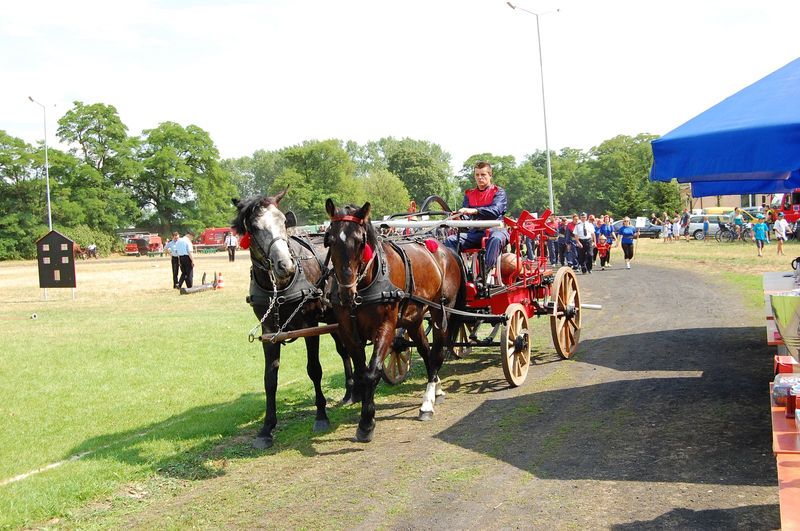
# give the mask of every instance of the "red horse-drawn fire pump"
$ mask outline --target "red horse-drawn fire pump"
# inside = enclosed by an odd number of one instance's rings
[[[429,231],[443,235],[442,230],[507,228],[510,236],[509,241],[511,251],[501,254],[496,271],[489,275],[483,265],[484,248],[461,251],[466,268],[467,311],[451,310],[459,316],[462,323],[455,342],[450,347],[457,357],[467,355],[473,346],[499,346],[504,373],[509,385],[518,386],[525,381],[531,362],[531,330],[528,319],[538,316],[549,317],[553,343],[558,354],[565,359],[574,355],[579,340],[581,327],[581,309],[601,309],[598,305],[582,304],[577,278],[571,269],[564,267],[555,272],[549,269],[545,250],[547,237],[555,235],[555,229],[546,222],[552,213],[546,209],[539,218],[524,210],[518,219],[507,217],[497,221],[442,220],[410,221],[400,214],[396,218],[373,223],[384,229],[414,229],[418,238]],[[410,342],[399,337],[397,346],[384,362],[385,379],[402,381],[410,365]],[[538,250],[534,259],[527,259],[522,248],[533,244]],[[493,325],[489,334],[481,339],[478,334],[482,324]],[[448,212],[426,212],[424,205],[422,211],[414,215],[420,217],[429,214],[448,214]]]

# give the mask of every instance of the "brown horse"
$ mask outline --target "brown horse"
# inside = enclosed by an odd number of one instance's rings
[[[383,360],[392,347],[396,329],[402,327],[407,330],[425,363],[428,381],[419,415],[420,420],[432,420],[436,396],[443,397],[438,372],[444,360],[445,346],[451,342],[457,327],[447,308],[463,308],[465,296],[462,265],[456,255],[444,246],[407,240],[398,242],[380,241],[369,219],[371,204],[366,203],[360,208],[351,205],[338,210],[329,198],[325,207],[332,221],[325,237],[325,245],[329,247],[335,282],[331,297],[339,327],[339,334],[353,360],[355,388],[359,390],[362,398],[361,416],[356,433],[356,441],[367,442],[372,439],[375,425],[374,393],[382,371]],[[433,349],[429,344],[423,329],[423,317],[430,312],[433,334]],[[367,341],[373,341],[373,354],[367,367],[365,347]]]
[[[257,318],[261,319],[261,327],[264,334],[281,330],[286,331],[317,326],[321,322],[334,323],[333,313],[325,295],[330,283],[327,268],[324,262],[325,252],[321,238],[304,238],[288,235],[287,227],[293,224],[278,208],[286,190],[273,196],[262,196],[240,201],[232,200],[238,212],[231,226],[243,237],[240,243],[243,248],[249,247],[252,265],[249,301]],[[266,403],[264,423],[252,444],[257,448],[267,448],[273,445],[273,431],[277,424],[276,397],[281,350],[281,344],[264,341],[262,345],[265,359],[264,382]],[[319,336],[305,337],[307,356],[307,372],[314,385],[316,412],[314,431],[326,430],[330,426],[326,411],[326,399],[321,389],[322,369],[319,357]],[[359,400],[352,393],[352,366],[337,335],[333,333],[333,338],[344,365],[346,392],[343,403]]]

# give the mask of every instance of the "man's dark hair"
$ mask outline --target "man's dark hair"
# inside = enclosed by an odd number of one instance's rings
[[[490,163],[485,161],[479,161],[475,163],[474,168],[475,169],[479,169],[488,168],[490,176],[492,173],[492,167]]]

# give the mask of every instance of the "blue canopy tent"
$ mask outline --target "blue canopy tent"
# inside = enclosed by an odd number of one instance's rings
[[[731,96],[660,138],[652,142],[654,161],[649,178],[654,181],[668,181],[676,177],[679,183],[693,183],[693,196],[782,192],[800,186],[800,76],[800,57],[778,70]]]

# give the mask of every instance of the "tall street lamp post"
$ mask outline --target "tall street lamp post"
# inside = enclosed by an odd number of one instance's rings
[[[537,13],[513,4],[509,1],[507,5],[514,10],[518,9],[527,13],[534,15],[536,19],[537,39],[539,56],[542,99],[544,129],[548,185],[550,208],[551,212],[554,212],[554,201],[550,152],[549,148],[546,109],[545,91],[542,56],[542,51],[539,22],[539,13]]]
[[[46,181],[46,192],[47,202],[48,222],[49,230],[53,231],[52,222],[51,204],[50,195],[49,168],[47,137],[47,121],[46,106],[29,96],[30,101],[38,105],[43,109],[44,123],[44,137],[45,159]]]

